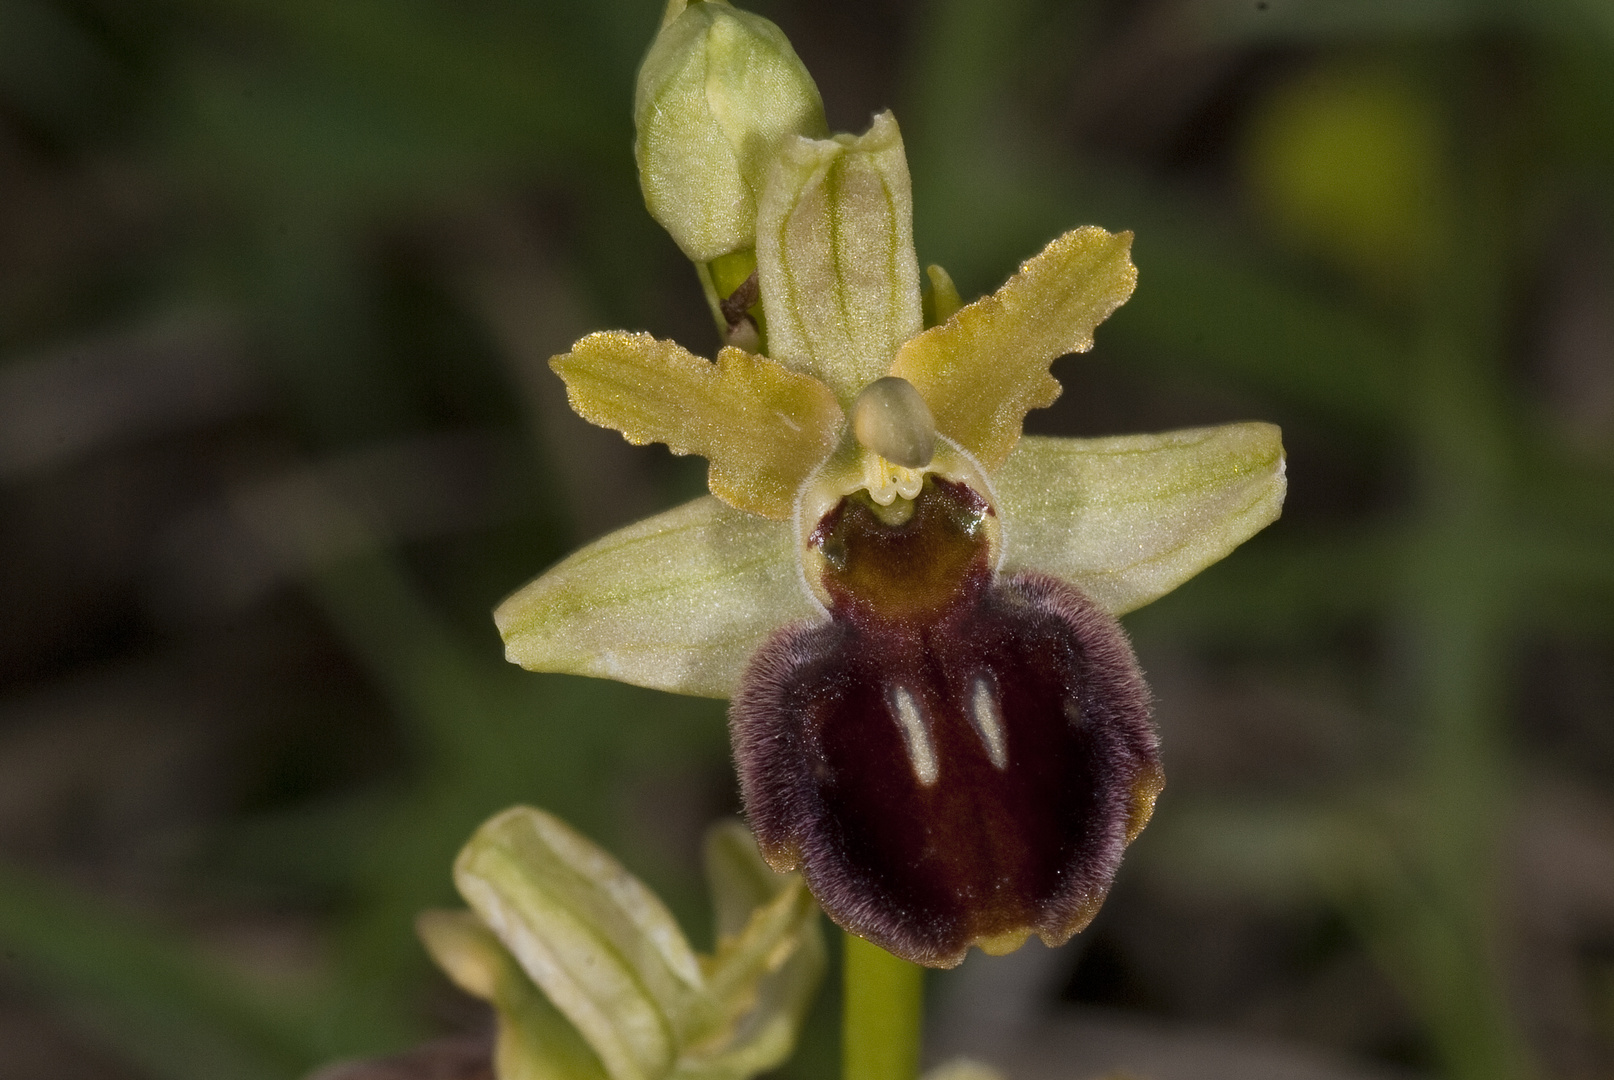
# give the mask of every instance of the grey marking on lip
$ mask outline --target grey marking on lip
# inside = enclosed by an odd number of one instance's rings
[[[1005,733],[992,686],[986,677],[980,676],[974,680],[970,712],[972,723],[986,750],[992,765],[1000,771],[1007,769],[1008,761]]]
[[[892,691],[892,703],[898,725],[902,733],[909,761],[920,784],[929,787],[938,781],[939,771],[935,750],[923,715],[912,693],[904,687],[898,686]]]

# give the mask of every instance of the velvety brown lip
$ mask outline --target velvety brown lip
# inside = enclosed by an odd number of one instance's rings
[[[828,563],[823,582],[831,600],[829,624],[787,626],[751,660],[730,715],[747,813],[765,853],[780,869],[799,865],[826,911],[841,925],[901,956],[936,966],[956,965],[971,943],[1008,944],[1033,932],[1056,944],[1086,925],[1106,893],[1126,844],[1146,820],[1161,781],[1146,687],[1119,624],[1066,584],[1034,574],[994,581],[981,525],[991,509],[967,486],[930,477],[905,523],[891,526],[859,496],[843,500],[812,535]]]

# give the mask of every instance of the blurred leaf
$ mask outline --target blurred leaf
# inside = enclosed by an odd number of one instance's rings
[[[1067,160],[1032,165],[1019,147],[1003,145],[989,133],[959,133],[944,171],[938,164],[916,190],[915,227],[924,256],[947,265],[955,279],[991,289],[994,261],[1006,275],[1017,252],[1032,250],[1073,221],[1094,220],[1137,232],[1132,254],[1140,275],[1137,293],[1104,325],[1099,347],[1169,358],[1377,430],[1393,423],[1404,404],[1405,352],[1399,328],[1369,310],[1287,273],[1239,231],[1218,221],[1218,212],[1188,203],[1144,177],[1102,173]]]
[[[1215,0],[1192,7],[1193,18],[1212,35],[1248,40],[1279,40],[1342,43],[1503,30],[1515,30],[1569,37],[1591,33],[1614,45],[1614,10],[1600,0],[1358,0],[1273,0],[1257,4],[1239,0]]]
[[[99,43],[58,5],[42,0],[0,0],[0,100],[52,135],[65,140],[96,133],[108,94],[121,87],[120,73]]]
[[[68,888],[42,881],[17,869],[0,867],[0,942],[34,979],[59,996],[86,1026],[115,1042],[152,1075],[167,1080],[285,1080],[310,1068],[330,1051],[318,1037],[314,1013],[319,1004],[305,999],[297,1006],[278,1000],[216,964],[179,939],[109,910]]]
[[[515,4],[486,4],[474,18],[452,5],[423,2],[269,3],[259,0],[198,1],[197,15],[229,32],[204,37],[183,66],[172,105],[197,166],[212,168],[234,161],[236,182],[292,182],[303,196],[372,206],[377,197],[412,197],[423,188],[442,190],[496,178],[514,179],[513,168],[571,171],[596,165],[602,155],[632,166],[624,147],[631,128],[625,103],[615,108],[610,74],[628,75],[631,59],[585,48],[587,32],[604,19],[589,19],[567,48],[548,28],[563,9]],[[250,28],[255,47],[243,53],[237,33]]]
[[[1252,111],[1245,136],[1244,173],[1257,207],[1285,236],[1355,270],[1406,302],[1406,290],[1419,283],[1442,226],[1440,218],[1450,196],[1440,118],[1428,96],[1405,74],[1388,65],[1355,64],[1315,69],[1274,89]]]

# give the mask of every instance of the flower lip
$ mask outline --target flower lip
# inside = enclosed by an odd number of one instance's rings
[[[1126,845],[1147,820],[1162,783],[1146,688],[1121,628],[1095,604],[1057,580],[1033,574],[1003,578],[962,598],[941,618],[865,619],[839,611],[827,624],[796,623],[781,629],[751,661],[731,706],[730,723],[748,816],[764,855],[777,870],[799,866],[825,911],[841,926],[907,959],[941,968],[957,965],[971,945],[1002,952],[1034,933],[1056,946],[1087,924],[1102,902]]]

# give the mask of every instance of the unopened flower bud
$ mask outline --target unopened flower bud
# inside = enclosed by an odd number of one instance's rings
[[[786,134],[821,137],[828,131],[816,86],[779,28],[762,17],[732,7],[724,0],[696,0],[664,24],[640,69],[635,101],[636,153],[647,208],[691,260],[703,263],[754,243],[757,195],[773,150]]]

